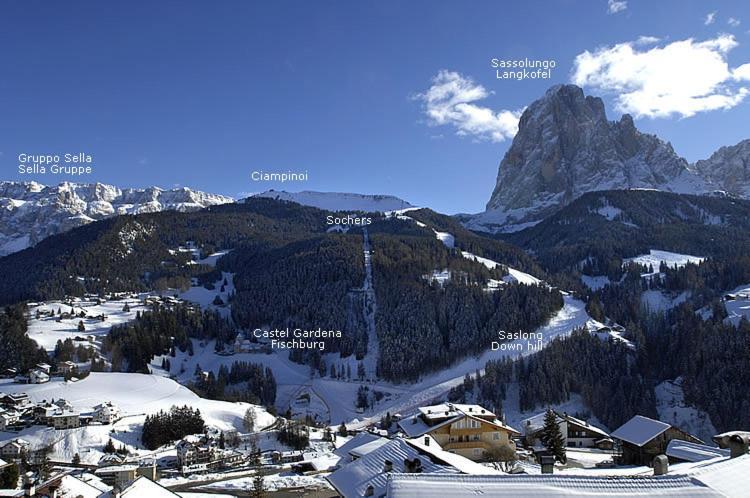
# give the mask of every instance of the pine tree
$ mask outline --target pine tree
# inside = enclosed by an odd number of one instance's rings
[[[75,453],[75,454],[72,459],[72,461],[71,461],[73,465],[79,465],[81,461],[81,459],[79,453]]]
[[[344,422],[342,422],[338,430],[338,434],[343,437],[347,437],[348,435],[348,431],[346,426]]]
[[[548,408],[544,418],[544,425],[542,431],[541,440],[549,452],[554,455],[556,460],[563,464],[567,462],[565,443],[564,439],[557,421],[557,416],[553,410]]]

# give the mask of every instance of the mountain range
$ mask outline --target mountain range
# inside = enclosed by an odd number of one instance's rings
[[[483,213],[456,216],[470,230],[494,233],[512,233],[535,225],[589,192],[636,189],[656,190],[680,194],[711,195],[750,198],[750,138],[732,146],[722,147],[707,159],[691,164],[675,152],[671,144],[654,135],[640,132],[628,113],[615,122],[607,119],[603,101],[597,97],[585,95],[582,89],[574,85],[556,85],[527,107],[520,118],[519,130],[500,164],[496,184]],[[63,183],[56,186],[46,186],[33,182],[0,182],[0,257],[36,244],[46,237],[113,215],[148,213],[166,210],[188,211],[231,202],[231,198],[184,188],[165,190],[155,187],[143,189],[121,189],[112,185]],[[358,211],[383,212],[415,207],[397,196],[305,191],[294,193],[270,190],[253,196],[293,202],[330,211]]]
[[[516,231],[535,224],[587,192],[628,189],[652,189],[675,193],[706,194],[719,192],[738,197],[750,197],[750,139],[734,146],[721,148],[708,159],[691,164],[676,153],[670,144],[653,135],[640,132],[635,126],[632,117],[626,113],[619,121],[608,121],[601,98],[585,95],[582,89],[574,85],[558,85],[549,89],[544,96],[527,107],[520,119],[518,132],[500,164],[495,188],[484,212],[476,215],[461,216],[461,220],[471,229],[492,232],[507,232]]]
[[[117,215],[148,213],[166,210],[189,211],[201,209],[208,206],[233,202],[229,197],[181,188],[166,190],[155,187],[143,189],[121,189],[115,186],[98,183],[91,184],[63,183],[56,186],[47,186],[34,182],[17,182],[1,181],[0,186],[0,257],[36,244],[45,238],[94,221]]]

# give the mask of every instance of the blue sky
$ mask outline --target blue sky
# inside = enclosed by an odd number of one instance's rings
[[[618,119],[624,106],[636,115],[636,126],[670,141],[678,152],[691,161],[708,156],[715,149],[750,137],[750,97],[741,92],[750,84],[741,71],[703,82],[706,71],[688,67],[683,74],[647,74],[656,81],[619,81],[618,65],[643,64],[656,70],[652,50],[673,49],[680,64],[689,67],[695,50],[724,60],[730,71],[750,62],[750,6],[749,2],[560,0],[512,2],[411,1],[348,2],[341,1],[253,2],[134,1],[45,2],[8,0],[0,4],[0,154],[1,179],[52,182],[72,179],[17,174],[17,154],[84,152],[94,155],[95,174],[77,179],[137,187],[182,185],[229,195],[268,189],[343,191],[392,194],[446,213],[482,211],[494,186],[499,162],[510,143],[468,124],[454,116],[437,123],[423,98],[441,69],[455,74],[472,87],[484,90],[483,97],[467,104],[492,115],[520,110],[553,84],[570,82],[578,73],[587,93],[604,95],[610,119]],[[553,59],[558,63],[551,80],[521,81],[496,80],[491,58]],[[690,83],[723,100],[696,103],[695,95],[648,101],[663,84],[685,89]],[[308,171],[307,183],[268,184],[249,181],[251,171]],[[576,72],[575,58],[588,50],[595,68]],[[626,91],[639,103],[623,104]],[[622,52],[629,47],[636,55],[628,59]]]

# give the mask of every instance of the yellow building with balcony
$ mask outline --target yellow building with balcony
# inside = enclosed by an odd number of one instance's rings
[[[508,450],[515,451],[515,444],[511,438],[521,435],[518,431],[502,423],[495,414],[479,405],[451,404],[441,404],[419,408],[416,414],[401,421],[399,425],[406,435],[413,438],[429,435],[440,445],[443,450],[458,454],[475,461],[484,460],[490,456]]]

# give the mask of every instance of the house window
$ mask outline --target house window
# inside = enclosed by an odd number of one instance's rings
[[[475,434],[474,436],[473,434],[473,439],[474,441],[478,441],[480,440],[480,436],[479,434]]]
[[[476,456],[481,456],[481,452],[482,450],[478,448],[474,448],[473,451],[473,455]]]
[[[493,435],[493,439],[495,440],[499,440],[500,438],[500,433],[498,432],[494,432]]]

